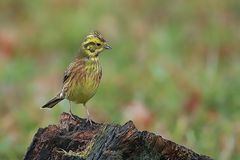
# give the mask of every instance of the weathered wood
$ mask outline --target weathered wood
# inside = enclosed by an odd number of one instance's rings
[[[128,159],[145,160],[149,159],[156,160],[210,160],[211,158],[207,156],[198,154],[189,149],[168,140],[164,139],[160,136],[146,131],[139,131],[135,128],[134,124],[130,121],[123,126],[110,124],[102,124],[93,122],[92,126],[84,119],[75,116],[74,119],[67,113],[62,113],[59,124],[55,125],[50,125],[45,128],[40,128],[35,135],[32,142],[27,151],[24,158],[26,160],[83,160],[88,159],[101,160]]]

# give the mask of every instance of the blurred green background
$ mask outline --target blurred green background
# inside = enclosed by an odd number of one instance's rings
[[[117,123],[123,124],[131,119],[140,130],[147,130],[161,135],[166,138],[188,147],[199,153],[208,155],[216,159],[225,160],[231,159],[235,160],[240,159],[240,31],[240,0],[204,0],[188,1],[178,0],[174,1],[160,0],[145,1],[141,0],[98,1],[90,0],[86,1],[74,0],[38,0],[34,1],[26,0],[0,0],[0,159],[21,159],[38,128],[57,123],[60,115],[63,111],[68,112],[68,102],[64,101],[51,110],[40,110],[40,106],[49,100],[60,90],[64,71],[68,65],[76,56],[80,43],[87,34],[93,30],[99,30],[112,46],[113,50],[104,52],[100,57],[103,69],[103,78],[97,94],[87,103],[93,120],[100,122]],[[86,116],[84,108],[80,105],[73,105],[73,112],[82,117]]]

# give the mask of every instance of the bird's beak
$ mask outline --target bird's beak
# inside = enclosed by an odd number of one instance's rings
[[[112,47],[106,43],[104,46],[105,49],[112,49]]]

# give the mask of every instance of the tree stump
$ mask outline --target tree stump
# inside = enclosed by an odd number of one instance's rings
[[[146,160],[150,159],[155,160],[211,160],[211,158],[207,156],[198,154],[189,149],[186,148],[171,141],[165,139],[158,135],[144,131],[138,131],[131,120],[122,126],[121,125],[105,124],[93,122],[92,125],[84,119],[74,116],[74,119],[69,113],[62,113],[61,115],[59,124],[55,125],[50,125],[45,128],[39,128],[32,141],[24,157],[25,160],[83,160],[87,159],[100,160],[124,160],[128,159],[135,160]]]

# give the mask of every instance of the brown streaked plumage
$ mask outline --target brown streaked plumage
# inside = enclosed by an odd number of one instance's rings
[[[59,94],[52,99],[41,108],[51,108],[64,99],[75,102],[75,103],[79,103],[83,104],[86,109],[86,104],[88,100],[92,98],[96,92],[100,82],[102,74],[102,71],[98,56],[105,49],[110,49],[111,47],[107,44],[105,40],[100,33],[95,31],[87,36],[80,46],[80,50],[78,58],[68,66],[67,70],[65,71],[63,81],[63,85],[62,89]],[[71,103],[70,106],[70,112],[72,115],[71,108]],[[89,114],[87,109],[89,121]]]

